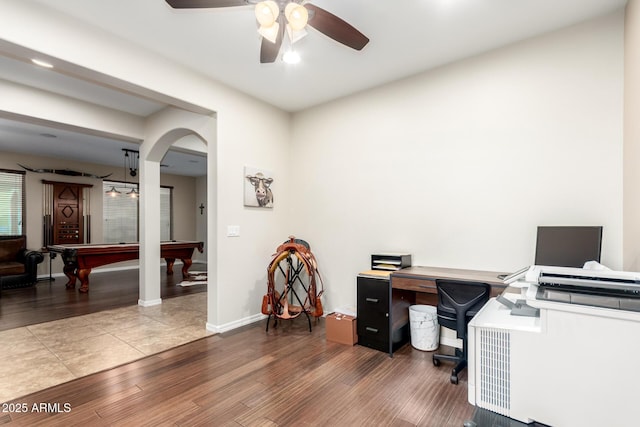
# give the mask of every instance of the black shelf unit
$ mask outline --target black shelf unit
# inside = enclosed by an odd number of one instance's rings
[[[371,268],[374,270],[379,270],[396,271],[411,266],[411,255],[403,253],[384,253],[380,254],[371,254]]]

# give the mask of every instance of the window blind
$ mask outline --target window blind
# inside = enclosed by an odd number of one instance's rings
[[[133,189],[138,190],[138,184],[125,183],[110,181],[103,181],[103,239],[104,243],[133,242],[139,241],[139,208],[138,199],[129,197],[128,193]],[[160,236],[161,240],[172,240],[172,187],[160,187]],[[112,187],[120,193],[110,194]]]
[[[0,235],[21,235],[25,233],[23,227],[24,221],[25,192],[24,171],[0,170]]]
[[[166,187],[160,187],[160,201],[161,205],[160,209],[161,235],[161,241],[172,240],[173,236],[172,229],[172,188]]]
[[[135,188],[137,192],[137,184],[126,184],[113,181],[103,181],[103,237],[104,243],[122,243],[138,242],[138,199],[134,198],[128,197],[127,193]],[[113,195],[109,192],[113,187],[119,192]]]

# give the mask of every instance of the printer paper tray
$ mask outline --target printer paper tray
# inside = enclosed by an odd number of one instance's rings
[[[536,295],[536,299],[582,305],[592,306],[640,312],[640,297],[632,297],[613,295],[607,295],[590,292],[589,293],[563,289],[541,285]]]

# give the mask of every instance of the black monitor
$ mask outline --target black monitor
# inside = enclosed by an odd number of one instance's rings
[[[561,266],[582,268],[585,262],[593,260],[600,263],[602,232],[602,226],[539,226],[537,230],[537,238],[535,260],[535,265]]]

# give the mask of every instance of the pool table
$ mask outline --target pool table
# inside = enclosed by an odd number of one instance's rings
[[[50,253],[60,253],[64,264],[63,271],[69,280],[66,285],[67,289],[75,289],[76,278],[80,281],[79,292],[85,293],[89,291],[89,274],[93,268],[113,263],[135,259],[139,259],[139,243],[116,243],[112,244],[68,244],[47,246]],[[202,253],[204,246],[204,242],[190,241],[163,241],[161,245],[161,257],[165,259],[167,264],[167,275],[173,274],[173,266],[176,258],[183,261],[182,273],[183,277],[188,277],[188,271],[192,263],[192,254],[196,248]]]

